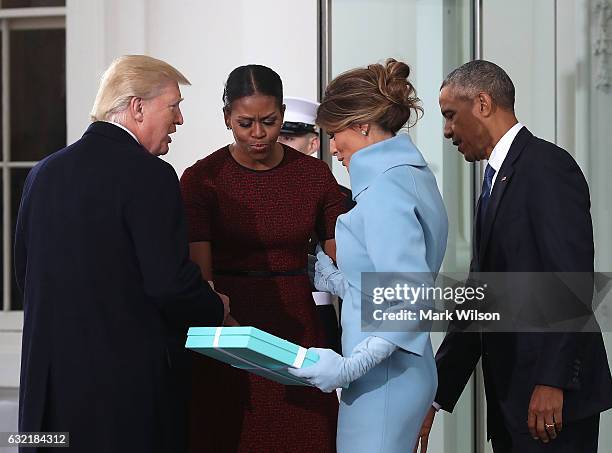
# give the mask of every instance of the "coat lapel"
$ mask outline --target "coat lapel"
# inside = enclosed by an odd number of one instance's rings
[[[524,126],[516,136],[502,165],[498,173],[488,204],[487,209],[480,233],[478,260],[481,264],[486,252],[495,218],[506,189],[512,180],[512,176],[514,172],[514,163],[522,151],[533,136]],[[474,221],[478,222],[478,218]]]
[[[131,144],[140,148],[144,149],[130,134],[117,125],[103,121],[97,121],[90,124],[84,135],[93,134],[101,135],[124,144]]]
[[[482,198],[482,194],[478,199],[477,204],[475,209],[475,213],[473,221],[472,236],[472,259],[471,266],[470,270],[475,272],[479,270],[479,262],[480,252],[479,254],[480,246],[481,232],[480,211],[480,207]]]

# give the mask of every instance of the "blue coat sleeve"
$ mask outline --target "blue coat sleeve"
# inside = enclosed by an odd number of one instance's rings
[[[384,288],[407,285],[415,288],[433,286],[434,275],[427,264],[425,235],[421,224],[419,207],[421,203],[411,168],[407,166],[399,166],[388,170],[371,184],[364,200],[366,214],[363,219],[363,228],[365,247],[376,273],[377,286]],[[393,325],[382,323],[379,331],[372,333],[408,351],[422,356],[429,341],[430,322],[425,324],[419,320],[419,310],[428,308],[426,301],[418,300],[412,302],[405,299],[398,299],[380,306],[386,313],[397,312],[406,309],[416,313],[417,321],[402,321]],[[383,330],[396,330],[387,332]]]

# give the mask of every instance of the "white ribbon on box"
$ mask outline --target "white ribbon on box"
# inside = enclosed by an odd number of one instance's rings
[[[298,351],[296,355],[296,357],[292,365],[292,367],[297,368],[301,368],[305,359],[307,353],[307,349],[303,347],[299,346]]]
[[[219,343],[223,327],[216,327],[213,343],[213,347],[219,350],[233,358],[252,367],[268,373],[271,373],[281,378],[295,381],[307,385],[311,385],[303,381],[282,374],[270,369],[261,366],[244,358],[238,356],[224,349],[219,347]],[[291,366],[295,368],[301,368],[306,357],[307,349],[299,345],[295,360]]]

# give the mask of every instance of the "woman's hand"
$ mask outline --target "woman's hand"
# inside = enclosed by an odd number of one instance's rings
[[[335,265],[330,257],[317,245],[316,256],[314,283],[316,288],[320,291],[325,291],[343,298],[346,292],[347,287],[347,283],[343,275]]]
[[[314,365],[303,368],[289,368],[288,372],[293,375],[307,380],[312,385],[327,393],[333,392],[336,388],[347,387],[350,382],[346,379],[345,366],[346,359],[330,349],[312,348],[308,349],[315,352],[319,355],[319,359]]]
[[[296,376],[307,380],[312,385],[327,393],[341,387],[347,388],[349,383],[359,378],[387,358],[397,349],[396,345],[382,338],[374,336],[369,336],[356,345],[352,352],[350,357],[343,357],[329,349],[309,348],[319,355],[319,359],[314,365],[304,368],[297,369],[293,368],[288,369],[289,373]]]

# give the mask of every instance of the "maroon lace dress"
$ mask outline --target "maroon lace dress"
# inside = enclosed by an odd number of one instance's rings
[[[308,276],[300,271],[307,267],[307,251],[310,234],[315,231],[321,239],[333,238],[337,215],[344,212],[345,199],[328,167],[321,161],[284,146],[284,159],[273,169],[262,171],[251,170],[236,163],[226,146],[188,168],[181,178],[181,188],[187,214],[190,242],[211,241],[215,288],[230,297],[232,315],[242,325],[256,327],[306,347],[329,347],[311,292]],[[325,394],[314,388],[282,385],[194,353],[192,392],[190,403],[190,452],[314,452],[334,452],[338,404],[335,393]],[[271,276],[241,275],[245,271],[262,271],[275,274]]]

